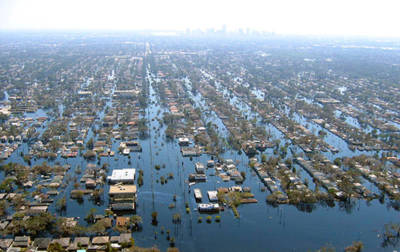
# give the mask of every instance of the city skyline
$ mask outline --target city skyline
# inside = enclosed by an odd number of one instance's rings
[[[400,37],[400,32],[395,27],[400,21],[400,17],[396,15],[396,11],[400,6],[396,1],[327,1],[293,1],[287,0],[283,1],[262,3],[257,1],[249,1],[245,3],[238,1],[221,1],[215,2],[208,0],[200,2],[174,0],[169,2],[153,0],[144,2],[123,0],[117,1],[67,1],[61,0],[57,1],[41,0],[36,1],[20,0],[1,0],[0,5],[0,30],[115,30],[119,31],[132,30],[171,30],[186,31],[188,28],[192,30],[200,30],[219,29],[225,25],[229,31],[243,29],[247,29],[282,34],[305,35],[330,35],[389,37]]]

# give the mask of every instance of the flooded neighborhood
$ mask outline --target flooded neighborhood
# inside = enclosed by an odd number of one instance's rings
[[[0,41],[0,251],[323,251],[362,251],[398,251],[400,235],[400,49],[399,44],[372,40],[342,40],[334,42],[318,38],[299,39],[271,34],[251,34],[239,37],[222,35],[180,34],[169,36],[147,33],[70,33],[45,34],[1,34]]]

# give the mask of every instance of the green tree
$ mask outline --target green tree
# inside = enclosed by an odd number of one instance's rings
[[[47,249],[48,252],[66,252],[66,250],[58,243],[51,243]]]
[[[7,214],[7,211],[8,207],[6,201],[2,200],[1,202],[0,200],[0,216],[3,216]]]
[[[86,217],[85,218],[86,222],[89,223],[94,223],[95,219],[95,214],[97,210],[96,208],[91,208],[88,213]]]
[[[138,215],[133,215],[130,219],[130,221],[134,226],[135,231],[137,229],[138,229],[139,226],[142,222],[142,217]]]
[[[267,161],[267,156],[264,154],[262,154],[261,158],[261,162],[264,163]]]
[[[66,209],[67,204],[66,201],[66,197],[64,196],[58,200],[56,204],[57,210],[60,211],[65,211]]]
[[[87,149],[88,149],[92,150],[94,146],[94,142],[93,138],[90,138],[86,144]]]
[[[363,243],[360,241],[356,241],[354,242],[353,243],[353,244],[345,248],[345,252],[361,252],[363,248]]]
[[[55,218],[52,214],[48,213],[41,213],[40,215],[34,216],[31,217],[24,222],[25,228],[28,234],[35,235],[39,234],[44,233],[47,231],[51,230],[54,223]]]

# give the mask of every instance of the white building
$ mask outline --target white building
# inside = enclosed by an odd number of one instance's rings
[[[186,146],[190,144],[190,142],[189,138],[185,137],[182,137],[178,138],[178,141],[179,145],[184,146]]]
[[[205,172],[205,168],[203,164],[199,162],[198,162],[196,163],[195,164],[195,169],[197,173],[204,174]]]
[[[114,169],[111,176],[108,176],[108,181],[111,183],[123,183],[132,184],[134,183],[135,175],[135,171],[137,171],[133,168],[125,168],[123,169]]]
[[[209,200],[212,202],[214,202],[218,201],[217,192],[218,191],[209,191],[207,192]]]

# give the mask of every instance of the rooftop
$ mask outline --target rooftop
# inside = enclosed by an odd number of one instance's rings
[[[136,170],[133,168],[126,168],[122,169],[114,169],[111,176],[108,177],[108,179],[112,182],[134,182],[135,174]]]
[[[111,185],[110,188],[109,193],[112,194],[116,194],[127,193],[127,194],[131,193],[135,193],[137,192],[136,185]]]

